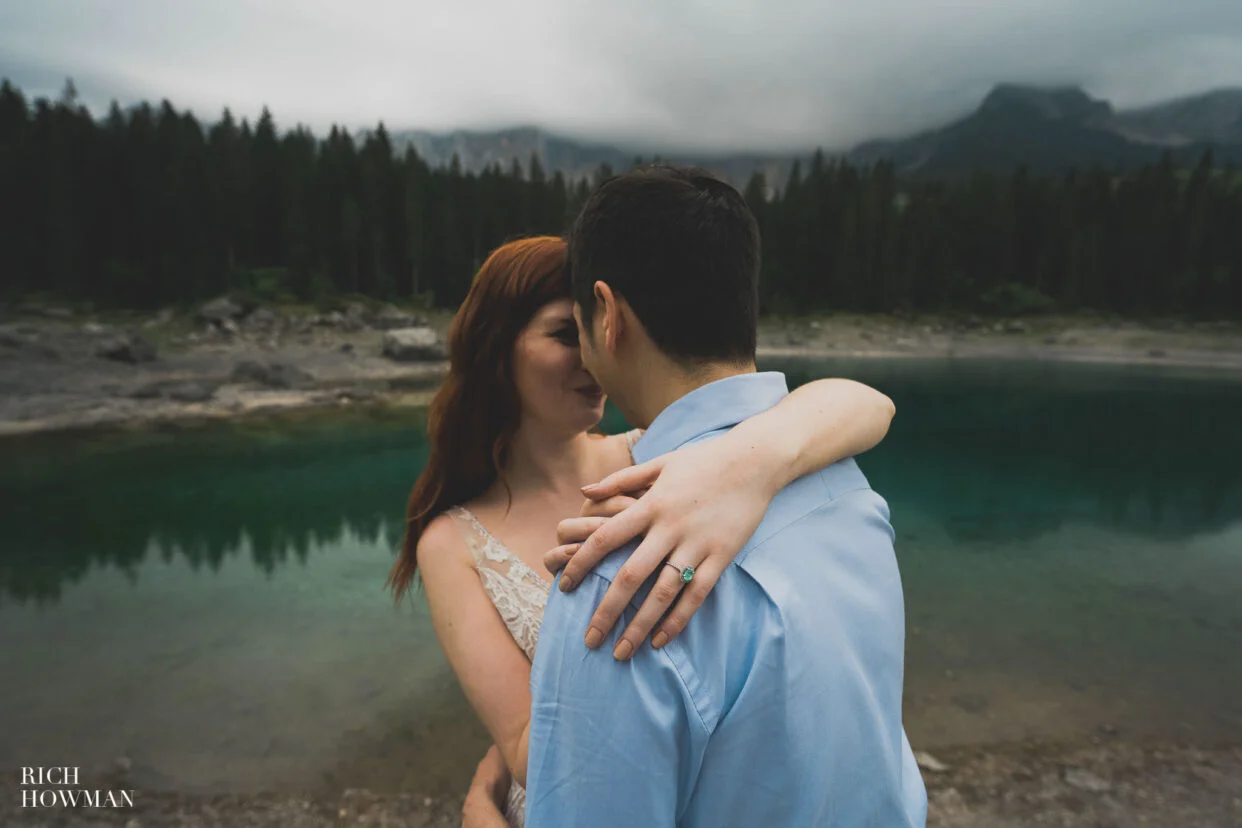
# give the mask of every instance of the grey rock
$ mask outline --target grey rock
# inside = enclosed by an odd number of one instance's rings
[[[339,346],[340,353],[353,354],[355,349],[352,343],[347,342],[343,343]]]
[[[331,327],[340,327],[345,321],[344,315],[337,311],[333,311],[316,318],[316,324]]]
[[[969,330],[976,330],[983,327],[983,322],[978,316],[970,316],[963,323],[964,327]]]
[[[248,331],[269,331],[277,327],[280,323],[280,317],[271,310],[264,307],[260,307],[248,314],[243,321],[242,327]]]
[[[375,327],[382,330],[397,330],[423,326],[424,324],[422,320],[391,305],[387,305],[376,314],[373,321]]]
[[[72,311],[66,308],[60,307],[48,307],[41,310],[45,317],[52,319],[70,319],[73,315]]]
[[[165,383],[159,382],[152,382],[143,385],[125,395],[132,399],[157,399],[163,397],[165,390]]]
[[[217,387],[201,383],[189,382],[175,384],[167,390],[167,397],[175,401],[189,403],[205,402],[213,398],[217,390]]]
[[[1105,793],[1112,789],[1112,784],[1089,771],[1079,768],[1065,768],[1063,775],[1066,784],[1083,791],[1094,793]]]
[[[144,322],[142,327],[147,329],[166,325],[172,321],[174,315],[171,309],[166,308],[162,310],[153,318]]]
[[[257,384],[272,388],[288,389],[305,387],[313,383],[313,377],[307,372],[295,366],[281,363],[266,364],[253,360],[246,360],[236,365],[231,375],[231,379],[236,382]]]
[[[240,333],[240,329],[235,321],[231,319],[226,319],[218,323],[218,329],[228,337],[232,337],[236,336]]]
[[[96,356],[103,358],[134,364],[153,361],[157,358],[157,353],[154,345],[138,334],[131,334],[127,336],[114,338],[103,343],[96,349]]]
[[[234,320],[240,317],[244,311],[243,307],[226,297],[221,297],[205,304],[198,310],[198,319],[220,325],[225,322]]]
[[[351,302],[346,305],[344,315],[345,319],[352,322],[360,327],[364,327],[370,324],[372,315],[365,305],[359,302]]]
[[[384,335],[382,345],[382,354],[392,360],[402,362],[439,361],[444,359],[446,354],[444,347],[435,331],[427,327],[416,327],[387,331]]]
[[[1023,320],[1010,320],[1004,324],[1003,329],[1005,333],[1017,334],[1026,333],[1029,331],[1029,326]]]
[[[950,767],[941,762],[929,753],[917,750],[914,754],[918,767],[924,770],[934,773],[943,773],[949,771]]]
[[[87,322],[82,327],[82,332],[87,335],[94,336],[105,334],[109,332],[109,328],[106,326],[96,322]]]

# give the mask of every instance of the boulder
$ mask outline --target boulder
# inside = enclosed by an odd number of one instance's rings
[[[262,332],[271,331],[279,325],[281,321],[279,316],[270,309],[263,307],[259,307],[246,316],[242,324],[243,329],[254,332]]]
[[[359,302],[351,302],[347,304],[344,313],[344,318],[347,324],[354,327],[354,329],[360,329],[371,324],[371,314],[365,305]]]
[[[345,318],[343,314],[337,311],[333,311],[318,317],[317,316],[315,323],[322,326],[333,327],[341,327],[345,322]]]
[[[205,304],[198,310],[198,318],[203,321],[222,326],[227,321],[234,321],[244,313],[244,308],[227,297],[221,297]]]
[[[425,322],[417,317],[406,313],[391,305],[387,305],[376,314],[373,321],[374,326],[382,330],[395,330],[419,327],[425,326]]]
[[[194,382],[185,382],[176,384],[167,389],[166,395],[169,399],[180,402],[190,403],[205,402],[213,398],[218,388],[214,385]]]
[[[21,349],[27,344],[27,340],[13,329],[4,328],[0,330],[0,346],[8,348]]]
[[[446,356],[446,351],[435,331],[428,327],[413,327],[387,331],[384,335],[382,345],[382,354],[396,362],[442,361]]]
[[[172,309],[166,308],[159,312],[156,316],[143,323],[142,328],[153,328],[169,324],[173,320],[174,316]]]
[[[157,353],[154,345],[138,334],[131,334],[127,336],[114,338],[101,343],[95,352],[97,357],[134,364],[153,361],[157,358]]]
[[[1010,320],[1005,323],[1003,329],[1005,333],[1017,334],[1026,333],[1029,331],[1028,324],[1021,320]]]
[[[133,399],[165,399],[188,403],[205,402],[211,399],[218,389],[218,385],[214,384],[192,381],[155,381],[144,385],[130,392],[127,396]]]
[[[305,387],[313,383],[313,377],[307,372],[295,366],[281,363],[264,363],[253,360],[245,360],[236,365],[231,375],[232,382],[251,383],[273,388],[291,389]]]

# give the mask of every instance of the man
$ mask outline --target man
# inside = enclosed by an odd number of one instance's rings
[[[887,506],[850,459],[792,483],[773,501],[763,521],[682,634],[660,648],[642,647],[626,662],[611,655],[625,622],[597,650],[587,649],[581,635],[633,544],[611,555],[571,593],[551,592],[533,665],[527,821],[528,826],[674,826],[724,828],[731,826],[923,826],[927,795],[901,724],[904,636],[903,600]],[[701,170],[654,167],[623,174],[600,187],[585,204],[570,234],[569,259],[584,363],[629,422],[648,428],[633,450],[637,463],[715,435],[772,406],[788,392],[783,374],[755,372],[759,237],[756,222],[737,191]],[[692,581],[693,571],[670,559],[659,578]],[[651,583],[635,596],[624,620],[632,619]]]

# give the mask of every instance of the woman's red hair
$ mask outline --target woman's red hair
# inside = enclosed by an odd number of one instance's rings
[[[413,488],[407,504],[405,537],[399,555],[386,581],[399,601],[414,583],[417,569],[416,549],[421,535],[432,521],[450,507],[477,497],[502,476],[508,449],[519,424],[520,406],[513,378],[513,354],[517,338],[538,311],[548,303],[572,296],[566,266],[566,244],[561,238],[543,236],[514,241],[497,248],[481,267],[450,326],[448,346],[450,366],[448,375],[432,401],[428,414],[429,459]]]

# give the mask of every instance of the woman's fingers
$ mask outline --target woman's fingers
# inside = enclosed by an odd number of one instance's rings
[[[581,546],[577,543],[563,544],[545,553],[543,557],[543,562],[548,571],[555,574],[561,571]]]
[[[558,530],[559,543],[581,542],[582,546],[571,558],[561,576],[560,587],[562,591],[570,591],[608,554],[639,535],[645,533],[651,524],[650,508],[639,501],[613,518],[583,518],[562,520],[561,527],[573,521],[595,521],[600,522],[584,538],[573,531],[567,531],[564,535]],[[569,525],[568,530],[586,527],[584,523]]]
[[[714,587],[724,570],[709,557],[702,563],[701,568],[697,569],[691,582],[682,590],[673,610],[665,616],[652,640],[652,646],[658,649],[664,646],[682,632],[690,619],[702,605],[705,599]],[[640,642],[651,627],[635,631]],[[682,553],[678,549],[672,556],[676,558]],[[638,622],[637,617],[631,624],[632,628]]]
[[[658,533],[647,535],[617,572],[595,611],[586,634],[586,645],[591,648],[598,647],[607,637],[641,585],[645,582],[656,568],[661,566],[673,544]],[[680,582],[679,578],[658,581],[651,594],[659,600],[666,600],[665,607],[669,605],[676,596]],[[669,575],[675,574],[672,569],[668,568]]]
[[[581,516],[588,517],[612,517],[622,512],[637,502],[637,498],[627,495],[615,495],[602,500],[587,499],[582,508]]]
[[[644,463],[627,467],[610,474],[598,483],[583,487],[582,494],[592,500],[601,500],[606,498],[647,488],[658,478],[666,460],[664,456],[660,456]]]
[[[558,544],[562,545],[585,542],[595,532],[607,523],[610,518],[600,517],[579,517],[577,518],[568,518],[559,522],[557,532]]]
[[[614,649],[614,657],[619,660],[627,660],[633,656],[675,601],[689,589],[697,588],[701,578],[706,575],[698,570],[703,564],[698,558],[687,556],[680,549],[663,562],[655,585],[645,599]],[[673,562],[680,568],[688,565],[696,568],[691,582],[687,584],[684,580],[681,572],[666,563]],[[703,591],[704,596],[711,589],[708,585]],[[657,646],[663,646],[667,641],[662,639]]]

